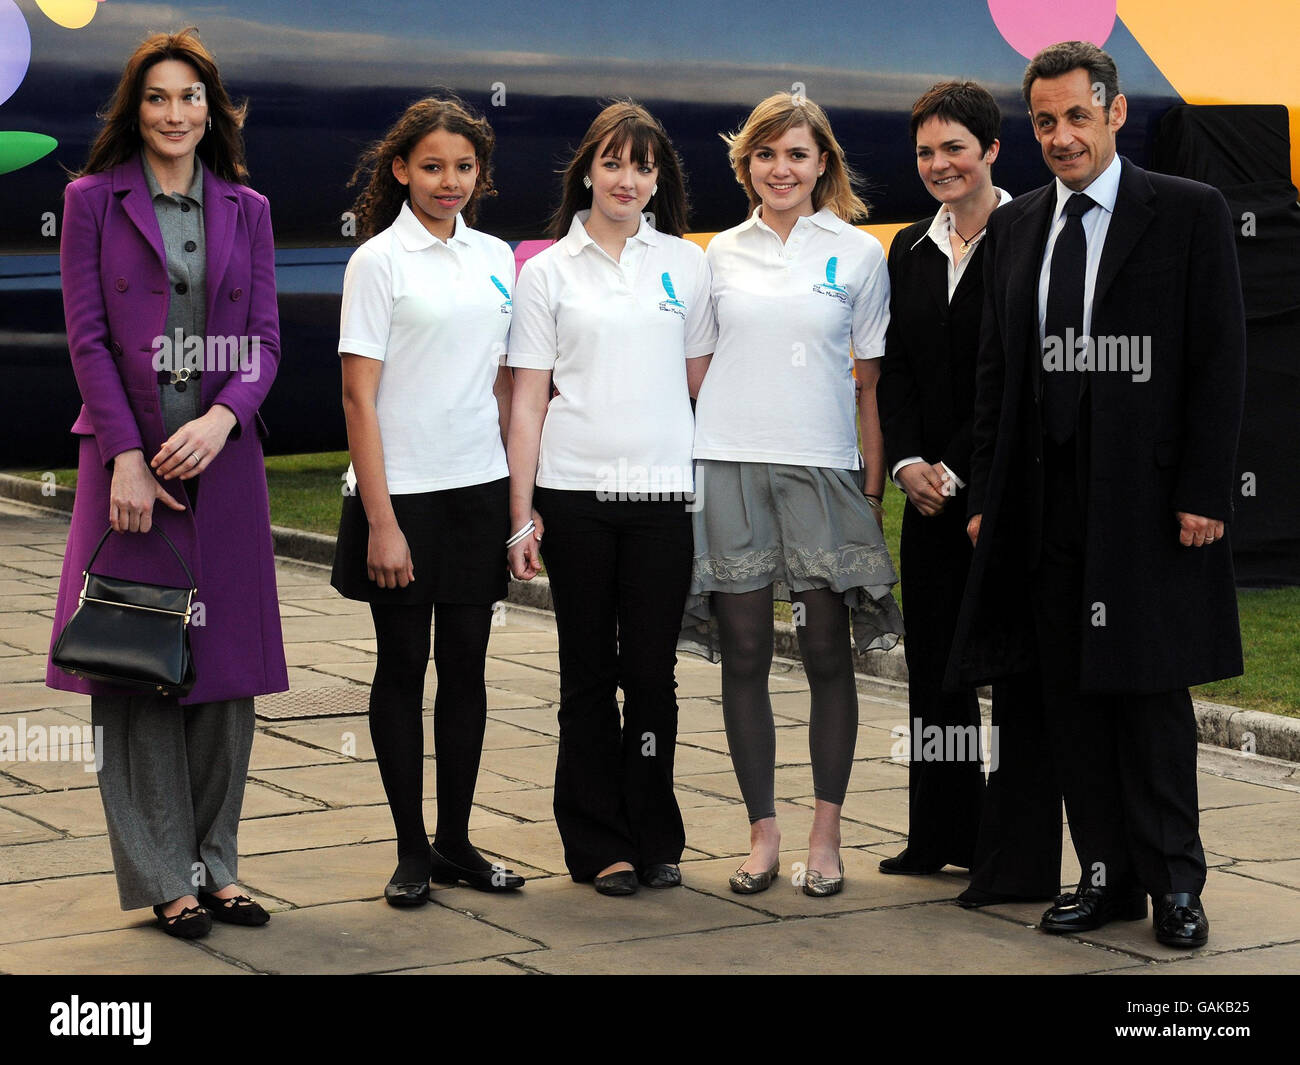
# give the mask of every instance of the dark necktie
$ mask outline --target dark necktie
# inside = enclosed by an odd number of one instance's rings
[[[1046,353],[1056,337],[1063,355],[1060,369],[1043,368],[1043,424],[1046,435],[1055,443],[1064,443],[1076,432],[1081,381],[1073,367],[1078,349],[1075,343],[1083,333],[1084,293],[1087,247],[1081,216],[1097,204],[1085,194],[1075,193],[1067,200],[1064,211],[1065,223],[1054,245],[1051,261],[1044,333]]]

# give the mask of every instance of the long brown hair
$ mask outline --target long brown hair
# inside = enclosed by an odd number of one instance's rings
[[[866,219],[869,207],[853,190],[860,180],[846,162],[844,152],[834,135],[824,109],[802,96],[783,92],[767,97],[756,106],[740,129],[734,133],[721,135],[729,150],[729,159],[737,180],[745,189],[752,212],[762,201],[753,186],[750,174],[750,155],[762,145],[778,140],[791,129],[805,125],[811,132],[820,150],[827,153],[826,170],[814,186],[812,198],[814,210],[827,207],[841,219],[851,223]]]
[[[639,165],[655,165],[659,168],[658,190],[651,202],[657,231],[679,237],[685,232],[688,214],[688,201],[683,170],[678,156],[662,125],[645,108],[631,100],[621,100],[608,105],[595,118],[571,160],[562,173],[562,202],[550,221],[549,232],[557,241],[566,235],[577,212],[591,206],[591,193],[583,184],[583,178],[589,176],[596,151],[606,137],[611,138],[604,155],[618,158],[630,140],[632,160]]]
[[[348,185],[366,183],[351,209],[356,216],[358,237],[366,239],[392,226],[409,194],[408,188],[397,180],[393,172],[393,161],[400,157],[406,162],[424,136],[439,130],[463,136],[473,145],[479,171],[474,190],[461,212],[467,224],[475,223],[480,199],[498,194],[492,179],[491,159],[495,143],[495,135],[489,123],[454,95],[447,94],[437,97],[428,97],[411,104],[381,140],[369,146],[361,156]]]
[[[203,85],[211,128],[205,130],[196,150],[197,155],[216,175],[230,182],[248,184],[248,174],[242,130],[248,107],[247,100],[234,104],[222,83],[215,59],[202,43],[194,26],[176,33],[156,33],[145,38],[128,60],[112,97],[98,116],[104,123],[90,150],[86,164],[77,176],[106,171],[139,153],[142,143],[138,120],[145,77],[155,64],[167,60],[186,62],[196,70]]]

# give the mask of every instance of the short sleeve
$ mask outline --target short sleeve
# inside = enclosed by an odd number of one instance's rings
[[[393,303],[393,290],[390,261],[367,243],[354,252],[346,268],[343,287],[338,354],[353,354],[382,361],[386,358],[390,333]]]
[[[716,347],[718,329],[712,301],[712,271],[705,255],[702,250],[698,256],[695,283],[691,298],[689,315],[686,323],[684,344],[685,354],[688,359],[712,354]]]
[[[855,360],[880,358],[885,352],[885,340],[889,319],[890,284],[887,265],[882,249],[874,238],[869,238],[871,243],[867,256],[867,274],[853,304],[852,341]]]
[[[499,241],[500,261],[494,279],[500,282],[507,290],[510,303],[512,326],[514,318],[514,298],[517,287],[516,277],[517,263],[514,256],[514,251],[504,242]],[[509,341],[508,336],[501,342],[498,354],[498,364],[504,367],[507,363],[507,353],[509,349]]]
[[[520,270],[514,294],[507,363],[510,367],[543,370],[552,370],[556,362],[557,350],[557,330],[554,311],[551,305],[547,275],[536,259],[530,259]]]

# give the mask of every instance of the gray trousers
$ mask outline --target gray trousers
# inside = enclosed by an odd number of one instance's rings
[[[91,697],[92,725],[102,728],[102,766],[98,776],[122,910],[158,905],[201,891],[213,892],[236,881],[238,828],[254,731],[254,702],[252,697],[180,707],[174,697],[142,695],[125,697]]]

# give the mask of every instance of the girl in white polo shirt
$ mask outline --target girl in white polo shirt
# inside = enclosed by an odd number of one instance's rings
[[[504,242],[470,228],[480,198],[495,194],[491,178],[492,129],[456,99],[429,98],[412,104],[382,140],[363,155],[353,179],[369,181],[354,206],[359,233],[369,239],[351,256],[345,276],[340,331],[344,404],[351,456],[332,578],[341,595],[370,603],[377,639],[377,661],[369,708],[372,741],[396,829],[398,865],[384,892],[392,906],[420,905],[428,899],[430,878],[489,891],[519,888],[524,879],[492,867],[468,841],[468,823],[486,723],[485,660],[494,602],[506,597],[508,579],[500,548],[508,532],[508,472],[503,443],[508,427],[512,379],[504,363],[514,277],[514,254]],[[434,710],[438,819],[432,847],[423,820],[423,688],[430,652],[430,621],[438,682]]]
[[[773,593],[790,600],[811,692],[810,746],[816,803],[803,890],[811,896],[834,895],[842,886],[839,821],[854,754],[858,713],[849,626],[860,649],[890,647],[903,629],[890,589],[896,579],[878,523],[883,482],[883,449],[873,393],[888,320],[889,281],[880,243],[849,223],[866,216],[866,207],[853,191],[852,176],[822,108],[799,96],[778,93],[759,104],[729,143],[732,167],[754,210],[746,222],[713,238],[708,250],[719,339],[698,398],[694,452],[700,509],[694,514],[695,553],[690,611],[708,651],[722,652],[724,715],[729,746],[751,823],[751,853],[729,883],[740,894],[768,888],[779,870],[774,797],[775,730],[767,684],[773,648]],[[855,408],[854,359],[862,395]]]
[[[690,577],[691,527],[684,501],[692,486],[691,381],[714,342],[707,266],[700,248],[682,239],[687,201],[679,161],[663,129],[646,110],[629,102],[611,105],[594,120],[563,177],[563,201],[551,224],[557,243],[526,263],[520,273],[508,356],[516,379],[509,445],[511,480],[511,572],[529,580],[545,559],[556,615],[561,673],[560,729],[554,807],[570,874],[605,894],[632,894],[639,886],[678,886],[685,828],[672,789],[676,731],[675,646]],[[622,727],[616,693],[624,692]],[[653,226],[641,213],[650,205]]]

